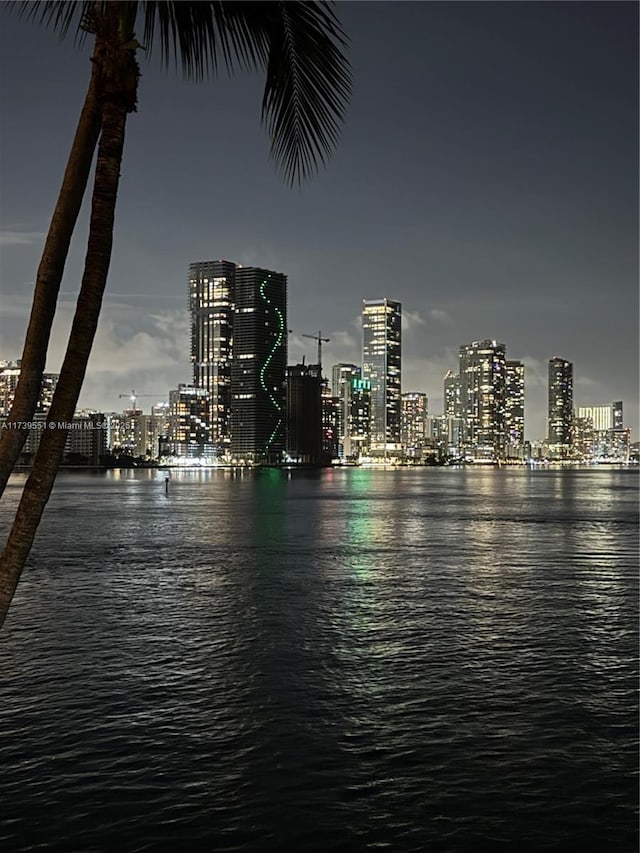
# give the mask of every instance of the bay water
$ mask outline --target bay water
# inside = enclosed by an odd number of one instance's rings
[[[443,851],[638,851],[638,475],[629,469],[434,469],[287,471],[173,471],[167,492],[164,471],[61,472],[0,640],[0,848],[4,851],[162,851],[310,851]],[[0,509],[0,531],[6,534],[24,481],[14,475]]]

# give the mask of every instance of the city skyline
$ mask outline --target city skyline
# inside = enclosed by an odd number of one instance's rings
[[[302,336],[320,328],[330,340],[323,349],[324,364],[360,363],[360,300],[387,296],[403,303],[403,392],[426,392],[433,412],[443,411],[443,375],[457,366],[457,347],[464,341],[497,339],[526,367],[526,438],[536,441],[546,434],[548,360],[557,355],[574,364],[574,404],[579,408],[621,399],[634,441],[638,439],[637,328],[637,8],[630,4],[338,4],[338,12],[350,37],[355,89],[342,140],[329,166],[300,191],[284,188],[267,159],[267,142],[259,127],[259,80],[255,75],[191,86],[143,62],[140,112],[132,118],[124,164],[113,261],[101,325],[80,404],[113,411],[128,388],[161,397],[190,378],[188,313],[184,297],[184,271],[195,258],[232,257],[240,263],[282,270],[289,276],[289,363],[315,359],[313,343]],[[21,76],[2,74],[1,185],[0,339],[4,358],[20,358],[34,272],[88,75],[88,53],[2,10],[1,67],[22,67]],[[56,373],[82,262],[83,229],[72,249],[47,371]],[[47,157],[42,157],[42,127],[47,126]],[[25,44],[35,61],[23,64]],[[393,49],[394,63],[378,60]],[[198,129],[184,133],[195,115]]]

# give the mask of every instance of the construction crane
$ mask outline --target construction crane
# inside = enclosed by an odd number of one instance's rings
[[[317,362],[320,369],[321,367],[321,358],[322,342],[328,342],[331,340],[327,337],[322,337],[322,333],[320,330],[317,335],[303,333],[302,336],[303,337],[309,338],[317,341],[318,353],[318,357]]]
[[[131,390],[130,394],[119,394],[119,398],[129,398],[131,402],[131,409],[136,411],[136,403],[138,398],[143,397],[154,397],[158,400],[158,395],[148,394],[137,394],[135,390]]]

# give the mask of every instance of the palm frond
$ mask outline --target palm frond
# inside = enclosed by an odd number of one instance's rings
[[[229,74],[238,68],[267,71],[262,106],[262,119],[271,138],[271,156],[289,184],[307,179],[335,149],[351,90],[349,64],[344,53],[347,40],[330,3],[325,0],[236,2],[213,0],[206,2],[131,1],[120,3],[123,36],[128,40],[133,38],[136,24],[142,27],[142,38],[148,57],[158,47],[163,64],[176,63],[186,77],[198,80],[217,73],[222,64]],[[75,23],[77,39],[99,28],[100,14],[108,0],[40,0],[31,3],[18,0],[11,5],[18,6],[22,15],[51,27],[64,37]]]
[[[262,116],[272,140],[271,154],[289,182],[305,180],[334,150],[351,92],[349,64],[342,50],[347,40],[330,5],[325,2],[277,2],[263,5],[272,7],[268,37],[269,45],[269,58],[262,110]]]
[[[40,2],[26,2],[26,0],[12,0],[8,5],[10,9],[16,8],[19,16],[29,20],[34,20],[56,31],[62,38],[66,37],[71,26],[75,23],[76,39],[81,40],[86,32],[92,29],[85,24],[93,20],[95,2],[55,2],[55,0],[40,0]]]

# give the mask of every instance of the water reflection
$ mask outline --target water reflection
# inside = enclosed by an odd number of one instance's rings
[[[193,850],[440,850],[445,853],[514,848],[526,837],[533,849],[553,849],[560,837],[578,849],[632,850],[633,767],[636,576],[632,570],[637,539],[635,496],[625,480],[597,473],[574,484],[558,481],[570,472],[358,470],[312,473],[175,471],[166,497],[162,475],[138,471],[88,480],[61,478],[0,653],[4,692],[1,707],[4,800],[11,803],[16,822],[7,832],[34,833],[32,849],[44,845],[54,828],[62,846],[91,850],[98,833],[119,848],[169,850],[172,832]],[[30,773],[23,753],[35,757]]]

